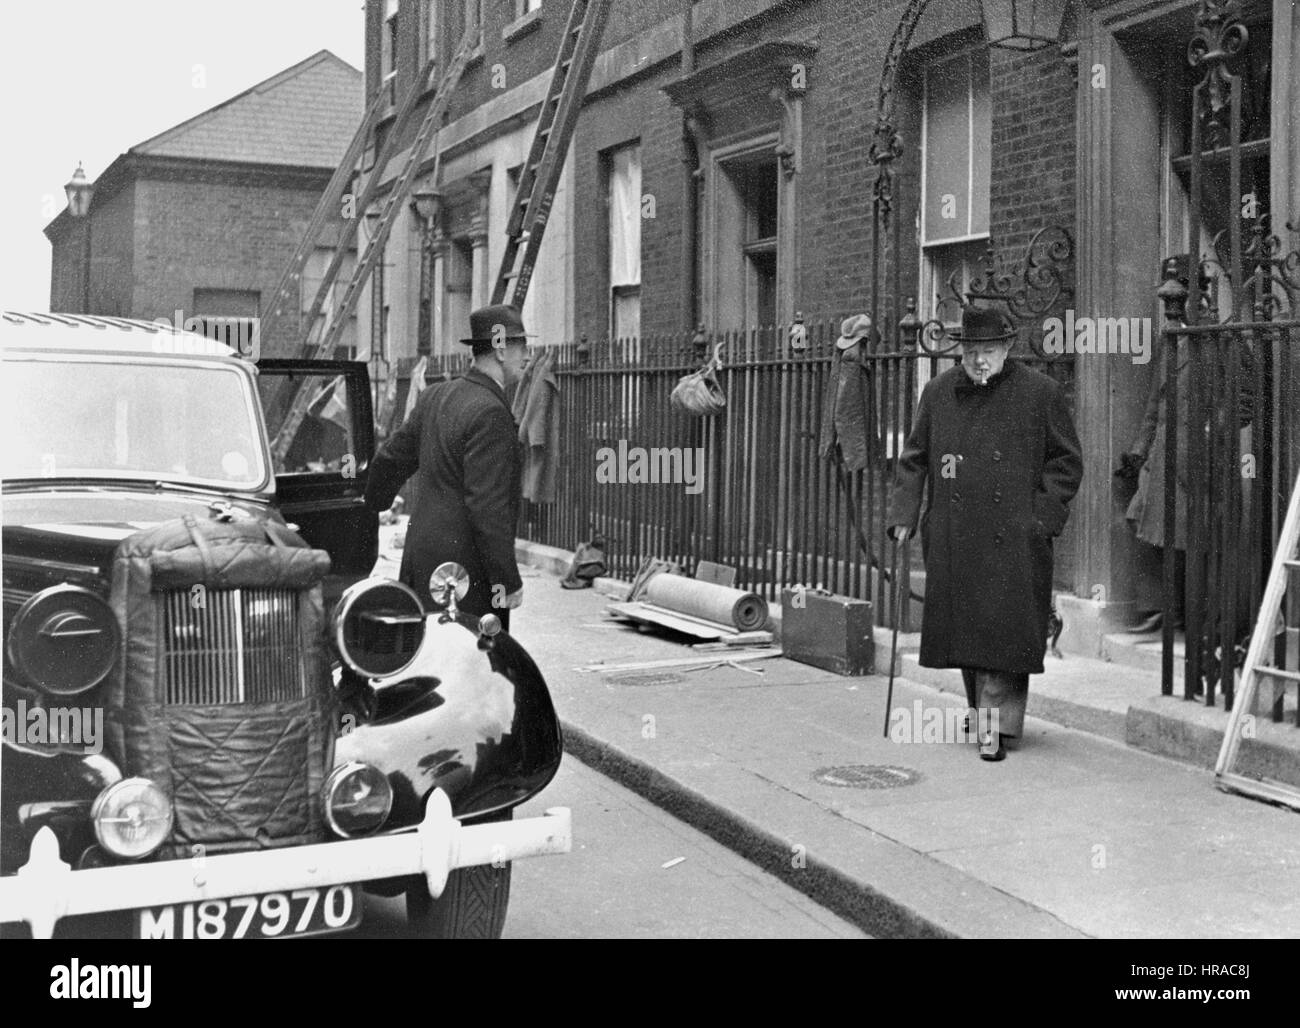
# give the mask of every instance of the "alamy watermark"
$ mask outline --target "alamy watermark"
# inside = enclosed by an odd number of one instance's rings
[[[1053,355],[1076,354],[1129,355],[1134,365],[1148,364],[1152,354],[1152,319],[1143,317],[1121,318],[1108,318],[1076,317],[1074,309],[1067,309],[1064,318],[1050,317],[1043,322],[1043,337],[1042,346],[1045,353]]]
[[[226,346],[242,358],[255,363],[260,359],[260,318],[214,317],[186,317],[183,310],[176,309],[172,320],[162,316],[153,320],[154,324],[185,334],[158,333],[153,342],[154,351],[159,353],[197,355],[223,355]]]
[[[86,708],[35,705],[29,708],[25,699],[19,699],[14,707],[0,707],[0,736],[6,744],[13,746],[69,745],[82,747],[85,754],[97,754],[103,751],[103,722],[104,712],[102,707]]]
[[[889,737],[896,744],[952,744],[977,743],[981,737],[999,732],[999,710],[995,707],[976,708],[925,706],[921,700],[915,700],[911,707],[896,707],[890,712]]]
[[[700,494],[704,489],[705,459],[703,447],[652,447],[628,446],[627,440],[620,439],[616,448],[607,446],[597,449],[596,481],[601,484],[684,484],[686,494]]]

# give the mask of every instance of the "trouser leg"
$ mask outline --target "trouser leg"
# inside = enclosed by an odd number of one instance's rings
[[[977,673],[976,669],[968,668],[962,668],[961,671],[967,699],[968,703],[968,707],[973,708],[977,706]]]
[[[978,721],[981,732],[985,729],[986,719],[992,716],[985,712],[997,709],[998,731],[1003,736],[1018,737],[1022,734],[1027,700],[1029,675],[995,671],[981,671],[976,674]]]

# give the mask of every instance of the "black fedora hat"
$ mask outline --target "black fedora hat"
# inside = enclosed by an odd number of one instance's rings
[[[963,307],[960,328],[949,333],[950,337],[963,345],[981,342],[995,342],[1014,339],[1017,333],[1014,326],[1007,317],[995,309],[984,307],[978,307],[972,304]]]
[[[526,341],[532,335],[525,332],[521,314],[517,308],[507,304],[497,304],[479,308],[470,314],[471,337],[459,340],[463,344],[491,343],[500,339],[504,341]]]

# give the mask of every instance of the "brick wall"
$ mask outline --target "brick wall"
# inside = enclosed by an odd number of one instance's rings
[[[990,86],[992,109],[991,233],[1000,251],[1017,256],[1039,228],[1052,224],[1066,225],[1073,232],[1075,212],[1075,77],[1054,47],[1040,53],[1027,56],[993,48],[990,60]]]
[[[902,7],[895,5],[869,12],[842,0],[823,1],[776,9],[733,32],[699,45],[696,61],[701,67],[768,38],[812,41],[818,48],[809,68],[803,127],[803,170],[798,181],[798,268],[794,306],[809,316],[836,316],[870,307],[873,172],[867,156],[875,120],[880,66]],[[990,53],[993,110],[991,228],[1000,259],[1016,259],[1036,229],[1052,223],[1074,228],[1074,80],[1056,47],[1028,56],[994,48]],[[643,190],[656,196],[657,218],[643,224],[642,323],[645,334],[679,330],[680,324],[680,210],[683,198],[679,110],[669,104],[661,86],[678,76],[675,62],[588,102],[574,140],[579,195],[599,197],[599,153],[635,126],[642,138]],[[882,266],[886,290],[897,267],[902,301],[916,293],[918,258],[914,224],[919,194],[920,87],[916,72],[926,49],[901,68],[896,87],[895,122],[905,147],[896,165],[894,214],[899,232],[899,253],[894,255],[892,233],[883,241]],[[604,331],[604,229],[579,232],[575,267],[581,331],[597,336]],[[946,40],[939,38],[927,49],[941,49]],[[932,41],[945,27],[928,29]]]
[[[133,266],[131,241],[134,200],[130,187],[96,201],[90,214],[90,258],[89,313],[103,315],[130,316]],[[64,215],[52,242],[50,310],[57,312],[82,312],[84,298],[85,225]]]
[[[265,302],[306,229],[320,192],[284,186],[144,179],[138,182],[135,210],[135,267],[132,313],[141,318],[172,317],[177,309],[193,315],[194,288],[257,290]],[[280,340],[264,339],[263,348],[271,351]]]

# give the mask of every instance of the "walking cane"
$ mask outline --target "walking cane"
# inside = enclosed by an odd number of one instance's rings
[[[891,582],[893,586],[893,623],[886,708],[883,735],[887,740],[890,715],[892,710],[892,694],[895,675],[901,603],[906,602],[907,593],[900,580],[899,571],[899,554],[902,543],[895,537],[893,543],[892,575]]]

